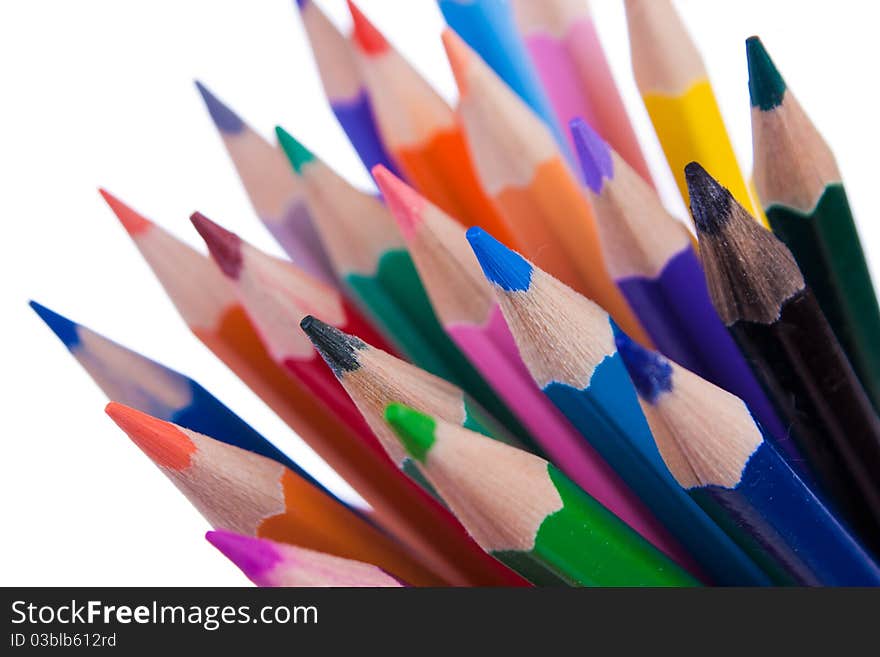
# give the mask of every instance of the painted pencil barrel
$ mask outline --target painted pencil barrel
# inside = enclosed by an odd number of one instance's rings
[[[739,483],[733,488],[709,486],[690,489],[690,494],[761,565],[778,580],[807,585],[848,586],[880,586],[880,569],[857,541],[789,467],[769,443],[763,442],[749,458]]]
[[[333,112],[365,167],[370,170],[375,166],[381,164],[397,174],[396,167],[391,157],[386,150],[377,130],[372,110],[367,93],[363,90],[352,99],[331,99],[330,104]]]
[[[780,205],[771,205],[765,209],[772,231],[789,247],[841,345],[848,357],[875,409],[880,410],[880,310],[843,184],[827,185],[814,209],[808,214]]]

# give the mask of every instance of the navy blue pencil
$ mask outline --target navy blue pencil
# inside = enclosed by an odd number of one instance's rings
[[[30,306],[51,329],[109,399],[131,407],[160,419],[274,460],[292,470],[328,495],[348,507],[275,446],[193,379],[133,351],[31,300]]]
[[[780,584],[840,586],[880,585],[880,569],[861,545],[779,455],[753,419],[745,404],[738,398],[658,354],[642,347],[618,330],[616,337],[618,350],[639,394],[639,399],[662,456],[676,480],[709,515]]]

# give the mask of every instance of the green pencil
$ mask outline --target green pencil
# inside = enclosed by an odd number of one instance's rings
[[[443,422],[400,404],[390,404],[384,414],[408,453],[477,543],[486,551],[537,585],[608,586],[696,586],[698,582],[668,558],[653,547],[548,462],[532,454],[490,439],[456,425]]]
[[[307,200],[315,225],[338,277],[349,296],[393,344],[415,364],[433,374],[461,386],[518,438],[532,445],[529,434],[449,337],[438,320],[393,216],[379,199],[352,186],[279,126],[276,130],[279,143],[304,185]]]
[[[791,92],[758,38],[752,37],[746,41],[752,116],[755,185],[772,230],[790,249],[875,408],[880,411],[880,310],[847,197],[834,156]]]

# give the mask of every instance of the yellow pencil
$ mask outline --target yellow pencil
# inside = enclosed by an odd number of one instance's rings
[[[638,88],[685,203],[689,207],[689,197],[683,169],[690,161],[697,161],[729,190],[740,203],[767,225],[759,206],[755,203],[737,161],[701,56],[670,0],[625,0],[625,4],[633,69]]]

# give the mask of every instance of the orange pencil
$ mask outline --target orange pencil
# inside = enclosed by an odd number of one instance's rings
[[[378,128],[386,147],[405,176],[424,195],[466,226],[479,225],[506,243],[512,244],[513,237],[503,219],[480,185],[466,147],[464,136],[452,109],[392,46],[353,3],[348,2],[354,23],[353,40]]]
[[[422,585],[441,585],[443,581],[420,564],[400,545],[383,532],[280,463],[151,416],[119,403],[111,402],[106,407],[107,414],[178,488],[214,528],[225,528],[245,535],[266,538],[377,565],[405,581]]]
[[[606,309],[628,334],[648,344],[649,339],[606,269],[600,245],[598,231],[592,209],[552,135],[543,123],[453,31],[446,29],[443,34],[443,41],[461,96],[458,112],[464,127],[472,157],[484,188],[495,201],[526,255],[539,266]]]
[[[362,440],[272,359],[232,288],[211,259],[186,245],[106,192],[100,191],[134,242],[193,333],[253,390],[372,506],[376,520],[430,562],[437,573],[450,573],[447,579],[455,583],[509,584],[511,578],[483,569],[485,553],[465,536],[462,529],[450,514],[401,473],[391,461],[375,447]]]

